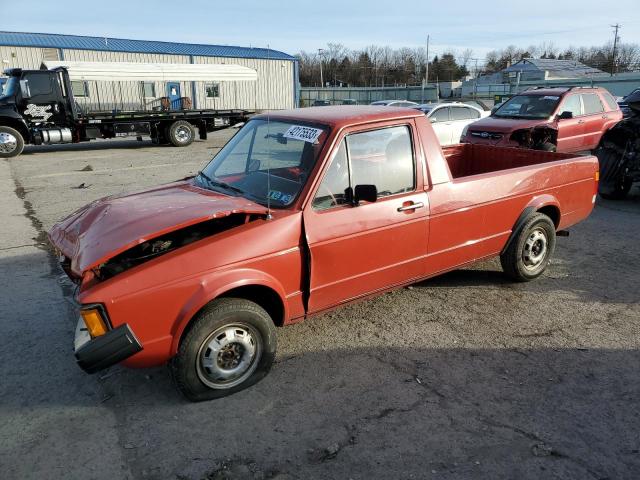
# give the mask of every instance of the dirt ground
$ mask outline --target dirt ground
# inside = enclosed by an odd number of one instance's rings
[[[545,276],[525,285],[506,281],[496,260],[454,272],[279,330],[277,363],[266,380],[232,397],[198,404],[188,403],[173,389],[167,369],[133,370],[115,367],[90,377],[76,367],[72,349],[75,321],[65,299],[67,290],[64,277],[42,242],[53,223],[94,198],[178,179],[197,171],[227,139],[230,131],[223,131],[188,148],[156,147],[149,142],[121,141],[27,149],[21,157],[0,164],[3,228],[0,252],[0,478],[117,479],[371,479],[375,478],[422,479],[498,478],[529,479],[640,479],[640,188],[635,187],[628,201],[598,201],[594,214],[559,241],[553,262]]]

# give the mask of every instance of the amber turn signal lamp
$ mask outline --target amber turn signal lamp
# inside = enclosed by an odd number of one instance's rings
[[[597,171],[596,170],[594,178],[597,183],[599,181],[600,173],[601,172]]]
[[[94,338],[103,335],[107,332],[106,326],[101,314],[100,310],[93,308],[89,308],[91,309],[81,310],[81,315],[91,337]]]

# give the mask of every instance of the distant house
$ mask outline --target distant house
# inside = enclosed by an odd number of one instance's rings
[[[514,83],[518,81],[556,80],[589,78],[608,74],[596,68],[590,67],[580,62],[573,60],[541,59],[529,58],[525,58],[499,72],[502,76],[503,83]]]

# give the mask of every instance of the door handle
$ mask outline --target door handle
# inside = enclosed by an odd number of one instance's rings
[[[411,204],[399,207],[397,209],[398,212],[409,211],[424,207],[424,203],[422,202],[418,202],[414,203],[411,203]]]
[[[578,120],[577,124],[578,123],[579,124],[583,124],[586,122],[583,120]]]
[[[602,115],[603,120],[604,119],[608,119],[609,118],[608,115]]]

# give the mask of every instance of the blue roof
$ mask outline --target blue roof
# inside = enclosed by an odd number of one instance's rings
[[[125,39],[42,33],[10,32],[0,31],[0,45],[7,46],[73,49],[119,52],[163,54],[247,58],[287,60],[294,60],[294,57],[283,52],[264,48],[256,48],[220,45],[211,45]]]

